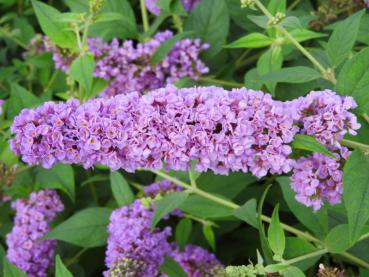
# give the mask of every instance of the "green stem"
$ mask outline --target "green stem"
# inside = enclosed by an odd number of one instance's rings
[[[343,145],[354,149],[359,149],[365,152],[369,152],[369,145],[354,141],[346,139],[343,139],[339,142]]]
[[[145,186],[137,182],[128,180],[128,183],[138,190],[141,191],[143,191]]]
[[[183,31],[183,23],[180,17],[181,16],[175,15],[172,16],[172,17],[175,28],[177,29],[179,33],[182,33]]]
[[[295,47],[301,51],[301,53],[305,55],[321,72],[324,78],[325,78],[335,84],[336,80],[334,76],[334,73],[329,70],[330,69],[325,69],[323,65],[313,56],[288,32],[282,25],[278,24],[274,27],[283,34],[285,35],[285,37],[289,39],[291,43],[295,45]],[[259,0],[255,0],[254,2],[257,6],[269,19],[273,19],[274,17],[267,9]]]
[[[221,80],[216,79],[209,77],[199,77],[199,81],[207,82],[216,85],[231,87],[234,87],[239,88],[244,86],[243,84],[231,81]]]
[[[204,225],[212,226],[217,227],[218,227],[218,225],[211,221],[206,220],[189,214],[184,214],[184,217],[191,219]]]
[[[304,255],[288,260],[285,261],[281,264],[289,264],[287,265],[293,264],[298,262],[303,261],[310,258],[318,256],[325,254],[329,252],[327,249],[321,249]]]
[[[65,262],[65,266],[68,267],[71,265],[85,253],[88,249],[89,248],[82,248],[81,250],[76,253],[77,254],[73,256],[69,261]]]
[[[251,51],[251,49],[246,49],[239,57],[235,62],[235,68],[238,68],[240,64],[241,64],[243,60]]]
[[[289,9],[289,11],[294,9],[301,1],[302,0],[295,0],[287,9],[288,11]]]
[[[55,70],[52,75],[49,81],[45,87],[43,93],[46,93],[50,88],[53,84],[56,79],[57,76],[59,71],[57,70]]]
[[[190,185],[167,174],[161,171],[155,170],[145,169],[152,172],[188,190],[188,191],[204,197],[215,202],[224,206],[232,209],[236,209],[240,207],[240,206],[236,204],[231,201],[218,197],[209,193],[193,187]],[[321,245],[324,245],[324,242],[310,234],[283,223],[281,223],[282,228],[286,231],[312,242],[315,242]],[[343,252],[338,254],[361,266],[369,269],[369,263],[346,252]],[[269,224],[271,222],[271,218],[261,214],[261,219]]]
[[[363,113],[365,114],[362,114],[362,116],[367,123],[369,124],[369,115],[367,113]]]
[[[140,5],[141,13],[143,24],[143,31],[146,32],[149,30],[149,24],[147,10],[145,4],[145,0],[140,0]]]

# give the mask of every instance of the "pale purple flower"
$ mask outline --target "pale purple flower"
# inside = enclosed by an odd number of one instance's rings
[[[229,91],[216,87],[203,87],[179,89],[173,86],[168,86],[141,96],[138,92],[107,99],[93,99],[81,105],[75,99],[63,104],[46,103],[40,108],[23,110],[21,114],[15,118],[12,128],[15,138],[10,141],[11,147],[16,154],[21,155],[24,162],[31,164],[41,163],[46,169],[57,163],[81,163],[87,168],[99,163],[114,169],[121,168],[131,172],[139,168],[161,169],[165,163],[166,169],[179,170],[187,170],[191,168],[191,161],[198,161],[195,170],[202,172],[211,170],[218,174],[227,174],[231,171],[251,172],[258,177],[262,177],[269,173],[276,174],[288,173],[295,163],[288,155],[292,152],[290,145],[297,130],[292,119],[285,110],[282,103],[273,100],[269,94],[244,88]]]
[[[101,96],[110,97],[120,94],[126,94],[135,91],[144,92],[160,88],[168,84],[172,84],[181,78],[186,77],[197,80],[199,76],[208,73],[209,70],[199,57],[201,53],[209,48],[209,44],[204,44],[198,39],[184,39],[177,42],[169,52],[164,59],[156,64],[152,64],[151,60],[159,46],[164,42],[174,36],[171,31],[164,31],[158,33],[147,42],[137,44],[131,40],[127,40],[120,43],[117,39],[113,39],[110,43],[106,43],[99,38],[91,38],[88,40],[89,50],[93,55],[96,61],[95,76],[103,79],[109,82],[108,86],[102,91]],[[53,58],[56,67],[66,72],[75,57],[75,55],[58,48],[47,39],[45,39],[46,50],[53,53]]]
[[[153,230],[150,229],[153,213],[152,209],[145,208],[142,204],[140,200],[135,200],[130,206],[126,206],[113,211],[108,228],[108,243],[105,262],[108,269],[104,274],[106,276],[133,276],[138,277],[155,276],[159,276],[159,267],[164,261],[164,257],[168,255],[172,250],[167,238],[171,235],[171,228],[167,227],[162,230],[156,228]]]
[[[161,11],[160,12],[160,8],[158,5],[158,0],[145,0],[145,4],[147,8],[151,13],[155,15],[159,15]],[[181,2],[184,8],[187,12],[189,12],[197,6],[201,1],[202,0],[181,0]]]
[[[188,275],[190,277],[206,277],[221,276],[220,273],[223,272],[223,266],[217,259],[214,254],[201,247],[193,245],[186,245],[183,251],[179,250],[177,246],[173,245],[173,251],[170,256],[177,262]]]
[[[369,0],[364,0],[364,4],[367,5],[365,6],[369,8]]]
[[[357,116],[348,110],[354,109],[358,106],[352,97],[348,96],[343,97],[338,95],[335,92],[328,90],[323,91],[312,91],[307,96],[299,98],[285,104],[294,115],[300,127],[300,133],[314,136],[322,143],[329,147],[340,148],[339,141],[347,134],[356,135],[356,130],[360,129],[360,125],[357,121]]]
[[[309,207],[312,207],[315,211],[320,209],[326,201],[332,205],[341,203],[342,193],[343,193],[342,172],[343,163],[347,158],[350,153],[347,148],[343,147],[341,149],[341,155],[337,154],[336,155],[339,161],[325,155],[318,153],[314,153],[306,157],[302,157],[297,160],[291,179],[291,187],[296,193],[295,197],[297,201]]]
[[[0,99],[0,116],[3,112],[3,106],[5,102],[4,100]]]
[[[7,254],[8,260],[31,277],[42,277],[47,276],[47,269],[52,265],[54,258],[54,250],[56,246],[56,241],[52,240],[40,240],[49,230],[49,222],[60,212],[65,208],[55,190],[45,190],[31,193],[29,200],[23,200],[19,199],[12,203],[12,207],[16,212],[13,229],[6,237],[6,242],[8,247]]]
[[[163,196],[167,194],[167,193],[174,192],[182,191],[182,188],[168,180],[161,180],[163,181],[156,182],[148,186],[145,186],[144,189],[144,195],[150,197],[154,199],[159,195]]]

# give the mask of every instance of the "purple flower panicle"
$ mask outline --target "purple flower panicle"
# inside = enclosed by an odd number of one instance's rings
[[[347,159],[349,152],[347,148],[343,147],[341,150],[341,155],[336,154],[339,161],[325,155],[319,153],[315,153],[306,157],[302,157],[297,160],[291,179],[291,187],[296,193],[295,197],[297,201],[309,207],[311,207],[316,211],[322,207],[324,200],[329,202],[332,205],[341,203],[342,193],[343,193],[342,172],[343,162]]]
[[[125,96],[121,95],[108,99],[94,99],[80,105],[75,99],[61,104],[47,103],[35,109],[25,109],[14,121],[12,128],[15,138],[9,141],[15,154],[21,155],[26,163],[33,164],[40,163],[47,168],[56,163],[81,163],[87,168],[99,162],[113,169],[122,168],[131,172],[139,168],[161,169],[166,163],[166,169],[187,170],[191,167],[191,161],[197,160],[196,170],[201,172],[211,170],[218,174],[227,174],[231,171],[251,172],[258,177],[262,177],[269,173],[275,174],[288,173],[295,163],[289,156],[292,151],[290,145],[297,130],[292,119],[285,111],[281,102],[274,101],[269,94],[244,88],[229,91],[216,87],[203,87],[178,89],[173,86],[168,86],[142,96],[137,92]]]
[[[17,200],[11,204],[16,213],[13,230],[6,236],[6,242],[8,247],[7,254],[7,259],[31,277],[43,277],[47,275],[47,269],[52,265],[54,258],[54,250],[57,242],[53,240],[40,240],[49,230],[49,222],[60,212],[65,208],[55,190],[45,190],[31,193],[29,200]]]
[[[183,251],[180,251],[177,246],[173,246],[173,251],[171,256],[182,268],[188,275],[190,277],[207,277],[220,276],[220,273],[223,272],[223,266],[217,259],[214,254],[210,253],[205,249],[198,246],[192,245],[186,245]]]
[[[144,188],[144,192],[145,196],[152,197],[150,198],[156,199],[154,198],[158,195],[165,195],[168,193],[173,192],[177,192],[182,191],[182,188],[179,186],[173,183],[168,180],[161,180],[163,181],[156,182]]]
[[[0,99],[0,116],[3,112],[3,106],[5,102],[4,100]]]
[[[147,8],[151,13],[155,15],[159,15],[161,11],[160,12],[160,8],[158,5],[158,0],[145,0],[145,4]],[[202,0],[181,0],[181,2],[184,8],[187,12],[189,12],[198,5],[201,1]]]
[[[322,143],[330,148],[332,147],[340,149],[339,141],[348,133],[352,135],[356,135],[356,130],[360,129],[360,126],[355,115],[348,110],[354,109],[358,106],[352,97],[344,97],[337,95],[335,92],[328,90],[323,91],[312,91],[307,96],[296,99],[291,102],[287,102],[287,105],[295,106],[296,115],[298,119],[298,124],[300,128],[300,133],[314,136]]]
[[[184,39],[177,42],[162,61],[156,64],[152,64],[151,60],[156,51],[161,44],[174,36],[171,31],[158,32],[149,42],[136,44],[131,40],[127,40],[121,43],[117,39],[113,39],[110,43],[103,42],[100,38],[91,38],[88,42],[90,51],[94,56],[96,61],[95,76],[103,79],[109,81],[109,85],[102,91],[101,96],[106,97],[110,97],[120,94],[125,94],[134,91],[144,92],[160,88],[168,84],[172,84],[181,78],[186,77],[197,80],[199,76],[208,73],[209,69],[204,64],[199,57],[200,53],[209,48],[209,45],[201,43],[200,39]],[[45,43],[47,51],[53,52],[53,59],[56,67],[66,72],[76,55],[66,53],[54,45],[47,39]]]
[[[150,228],[153,214],[153,211],[144,207],[139,199],[129,206],[126,206],[113,211],[108,228],[109,235],[105,261],[108,269],[104,274],[109,277],[116,276],[133,276],[137,277],[154,276],[158,276],[159,272],[158,268],[164,261],[164,257],[171,252],[171,247],[167,239],[171,234],[171,228],[167,227],[162,230],[155,228],[152,232]]]
[[[315,137],[331,151],[336,154],[337,160],[318,153],[303,157],[298,159],[291,178],[291,187],[296,193],[295,199],[304,205],[313,207],[314,210],[318,210],[323,206],[324,199],[333,205],[341,202],[342,194],[342,170],[344,162],[348,157],[350,153],[347,148],[341,146],[340,142],[346,134],[356,135],[356,132],[360,127],[356,117],[350,110],[356,108],[357,104],[352,97],[343,97],[330,90],[314,91],[305,96],[293,101],[291,107],[290,111],[300,127],[300,133],[310,135]]]

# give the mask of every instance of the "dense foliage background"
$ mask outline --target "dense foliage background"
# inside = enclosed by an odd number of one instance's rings
[[[250,266],[197,274],[185,273],[174,260],[167,258],[159,270],[169,276],[320,276],[369,276],[369,157],[369,14],[363,1],[337,0],[241,0],[202,0],[189,8],[178,0],[158,0],[155,13],[148,12],[143,0],[51,0],[47,1],[0,0],[0,154],[0,271],[6,276],[26,276],[6,256],[8,246],[6,237],[14,228],[14,204],[17,199],[28,199],[32,192],[48,189],[56,189],[65,209],[58,214],[43,238],[57,240],[55,265],[49,266],[47,275],[54,276],[100,276],[107,270],[105,261],[109,219],[111,212],[140,198],[147,208],[152,207],[153,226],[171,226],[173,235],[168,240],[176,242],[181,248],[188,244],[198,245],[213,253],[224,267],[246,265]],[[108,94],[127,94],[129,89],[145,92],[174,83],[178,88],[215,85],[228,89],[245,87],[270,93],[274,99],[284,101],[296,99],[314,90],[332,90],[343,96],[352,96],[359,106],[352,111],[361,125],[357,135],[348,134],[338,142],[353,151],[347,160],[342,158],[338,170],[343,172],[343,200],[334,206],[325,201],[322,208],[297,202],[289,180],[292,174],[263,174],[232,172],[228,175],[216,175],[211,170],[201,173],[196,170],[196,160],[189,171],[141,169],[131,173],[97,163],[87,169],[80,165],[43,161],[37,165],[12,151],[8,140],[14,137],[11,130],[14,118],[24,109],[39,106],[48,101],[65,101],[74,97],[83,101]],[[295,159],[315,153],[332,157],[332,149],[320,139],[305,133],[296,136],[292,144],[293,152],[290,156]],[[151,198],[143,192],[145,186],[165,178],[184,188]],[[99,54],[101,41],[96,40],[96,48],[91,47],[92,38],[100,38],[106,42],[132,40],[131,44],[105,44],[106,50]],[[162,220],[169,212],[179,208],[181,216]],[[132,58],[128,65],[118,63],[120,55]],[[163,30],[171,30],[174,34],[158,35]],[[27,220],[34,212],[22,214]],[[45,276],[40,272],[30,276]],[[32,115],[24,114],[24,121]],[[113,72],[118,66],[121,71]]]

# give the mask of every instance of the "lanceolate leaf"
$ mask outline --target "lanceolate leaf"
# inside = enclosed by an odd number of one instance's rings
[[[295,135],[294,140],[292,144],[292,147],[296,149],[300,149],[309,151],[323,154],[335,159],[337,158],[322,144],[313,137],[306,135],[302,135],[299,134]]]
[[[279,206],[277,205],[274,210],[272,216],[272,220],[268,229],[268,240],[270,247],[274,253],[276,258],[280,260],[282,259],[285,247],[285,237],[283,229],[279,220],[279,214],[278,216]]]
[[[93,72],[94,74],[95,66],[95,61],[93,56],[89,54],[84,54],[73,61],[70,67],[70,73],[71,77],[79,83],[86,91],[86,96],[90,96],[92,92]]]
[[[63,222],[53,229],[42,238],[45,239],[54,239],[68,242],[76,245],[82,247],[94,247],[101,246],[105,245],[107,237],[107,226],[109,222],[109,218],[111,213],[111,210],[107,208],[88,208],[80,211]]]
[[[155,203],[155,207],[154,214],[152,219],[151,228],[153,229],[162,218],[176,208],[177,208],[187,199],[188,195],[188,193],[184,192],[174,192],[164,196],[163,198],[159,200]]]
[[[358,53],[351,59],[346,62],[341,70],[337,80],[337,84],[336,88],[337,92],[343,95],[348,95],[353,96],[359,105],[358,109],[359,109],[363,112],[369,112],[369,69],[369,48],[365,48]]]
[[[203,233],[207,241],[213,250],[214,252],[216,249],[215,235],[211,225],[203,225]]]
[[[344,251],[348,249],[352,246],[352,244],[348,235],[349,231],[349,226],[346,224],[336,225],[333,229],[331,229],[327,236],[325,240],[325,244],[330,253],[339,253]]]
[[[273,39],[263,34],[259,33],[252,33],[242,37],[235,41],[229,44],[224,46],[224,48],[259,48],[268,46],[272,44],[273,40]]]
[[[59,255],[56,256],[55,269],[55,277],[73,277],[73,276],[63,263]]]
[[[160,267],[160,271],[166,274],[170,277],[188,277],[188,276],[183,270],[179,264],[171,258],[169,257],[165,257],[165,261],[164,262]]]
[[[6,277],[27,277],[27,275],[14,265],[11,263],[4,257],[3,264],[3,276]]]
[[[250,199],[238,209],[234,210],[234,216],[244,221],[252,226],[256,228],[258,228],[257,213],[257,203],[256,199]]]
[[[345,60],[352,48],[356,40],[358,33],[360,25],[360,21],[363,14],[364,14],[364,10],[361,10],[346,19],[338,24],[330,37],[327,45],[326,50],[331,66],[336,67]]]
[[[61,15],[59,11],[52,7],[41,2],[36,0],[32,0],[33,7],[35,11],[37,18],[44,33],[55,43],[61,47],[66,48],[75,48],[77,44],[76,43],[76,38],[75,34],[71,31],[66,29],[66,24],[58,21]]]
[[[175,238],[176,242],[181,249],[184,247],[188,240],[190,236],[192,229],[192,222],[190,219],[186,218],[183,218],[177,225],[175,231]]]
[[[193,10],[188,18],[185,23],[185,31],[194,31],[195,37],[200,38],[205,42],[209,43],[211,47],[206,54],[210,56],[214,56],[220,51],[226,40],[228,32],[229,24],[229,20],[228,9],[225,0],[219,0],[215,1],[211,0],[202,0],[200,4]]]
[[[269,81],[285,83],[303,83],[322,78],[322,75],[317,71],[309,67],[299,66],[294,67],[282,68],[281,69],[274,71],[260,77],[261,81]]]
[[[134,196],[132,191],[129,185],[122,175],[118,172],[116,171],[110,173],[110,181],[113,194],[114,197],[119,206],[128,205],[134,201]]]
[[[355,242],[359,237],[363,228],[369,219],[369,174],[369,156],[358,150],[354,150],[351,154],[346,162],[343,172],[343,196],[344,202],[347,212],[349,236],[351,243]]]

